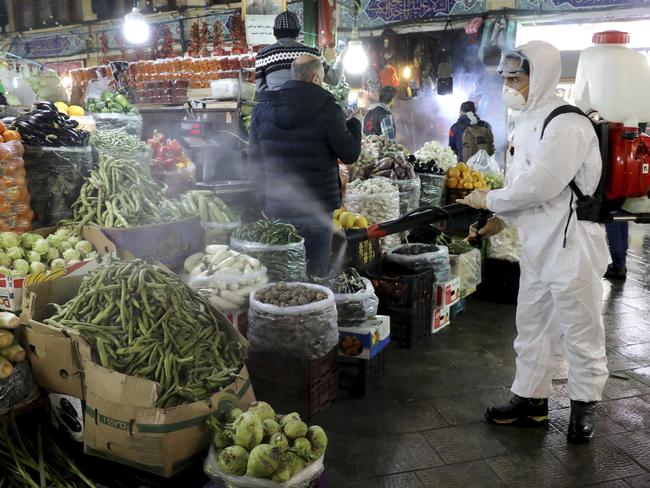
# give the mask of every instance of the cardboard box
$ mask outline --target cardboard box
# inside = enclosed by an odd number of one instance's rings
[[[181,268],[186,257],[203,249],[203,235],[199,217],[190,217],[175,222],[125,228],[97,228],[89,227],[87,231],[97,236],[102,235],[115,245],[119,257],[126,259],[140,258],[150,262],[159,262],[173,269]]]
[[[207,401],[196,402],[167,409],[156,409],[153,405],[157,397],[157,383],[108,370],[92,362],[85,362],[86,390],[84,453],[89,454],[133,467],[162,476],[169,477],[185,468],[199,456],[203,456],[211,437],[204,420],[215,412],[226,412],[237,406],[245,410],[255,399],[247,370],[243,367],[234,383],[216,393]]]
[[[26,325],[22,342],[28,357],[36,383],[42,388],[51,392],[64,394],[79,398],[84,398],[82,365],[83,358],[90,358],[90,349],[76,331],[60,329],[43,323],[45,319],[52,316],[55,310],[52,304],[63,304],[75,296],[82,280],[82,276],[73,276],[54,281],[48,281],[27,286],[21,319]]]
[[[0,310],[5,310],[14,312],[22,310],[24,293],[24,288],[32,284],[37,283],[54,280],[64,276],[82,276],[88,273],[97,267],[98,263],[94,260],[89,260],[67,267],[64,272],[60,273],[56,272],[47,276],[43,273],[32,274],[25,277],[21,277],[13,278],[0,275]],[[82,237],[90,242],[97,251],[100,256],[104,255],[115,250],[113,244],[104,236],[93,233],[87,234],[86,227],[82,230]],[[49,227],[36,230],[32,232],[46,237],[56,231],[57,227]]]
[[[338,352],[339,356],[351,357],[361,359],[369,359],[374,357],[390,343],[390,317],[381,315],[377,315],[375,318],[369,319],[364,322],[358,327],[339,327],[339,341]],[[346,341],[347,348],[344,345],[344,341]]]
[[[443,307],[438,307],[434,308],[432,327],[431,333],[434,334],[438,332],[448,325],[450,324],[451,316],[451,306],[445,306]]]
[[[42,322],[55,311],[51,303],[61,304],[76,296],[82,277],[65,277],[53,282],[44,282],[28,287],[28,301],[21,318],[27,322],[25,344],[37,383],[47,390],[84,399],[86,403],[84,414],[84,449],[87,453],[168,477],[181,470],[202,453],[209,444],[210,436],[204,422],[207,416],[217,411],[224,412],[237,405],[244,410],[255,399],[247,370],[244,365],[233,383],[212,395],[210,399],[167,409],[158,409],[154,407],[157,396],[158,383],[142,378],[137,378],[104,368],[93,362],[90,347],[76,331],[52,327]],[[223,328],[229,340],[236,340],[247,346],[246,340],[233,326]]]
[[[460,279],[456,277],[444,283],[438,283],[434,284],[435,292],[434,294],[435,298],[435,307],[443,307],[452,305],[460,299]]]

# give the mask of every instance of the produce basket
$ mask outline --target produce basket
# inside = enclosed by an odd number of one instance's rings
[[[361,272],[372,282],[379,300],[379,313],[391,316],[391,341],[397,342],[406,347],[412,347],[418,340],[430,335],[431,331],[433,304],[433,289],[434,275],[433,270],[428,270],[415,274],[386,274],[386,270],[378,266]]]
[[[319,478],[324,470],[324,456],[323,456],[305,468],[288,481],[283,483],[277,483],[268,479],[256,478],[244,476],[235,476],[226,474],[220,471],[217,462],[217,451],[214,445],[211,445],[208,456],[204,464],[204,471],[207,476],[223,481],[228,488],[311,488],[313,482]]]

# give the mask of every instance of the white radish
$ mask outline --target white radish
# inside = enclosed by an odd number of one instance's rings
[[[218,309],[222,311],[236,310],[239,306],[221,297],[216,295],[212,295],[209,299],[209,302]]]
[[[20,321],[17,316],[9,312],[0,312],[0,329],[15,329],[20,325]]]
[[[214,245],[210,245],[206,246],[205,250],[206,254],[213,255],[223,251],[228,251],[229,247],[229,246],[225,245],[221,245],[213,244]]]
[[[235,293],[228,290],[223,290],[221,293],[221,297],[236,304],[240,306],[244,304],[246,299],[242,297]]]
[[[197,267],[205,255],[202,251],[191,255],[184,261],[184,268],[186,272],[191,273],[192,270]]]

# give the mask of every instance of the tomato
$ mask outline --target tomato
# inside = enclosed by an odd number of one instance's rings
[[[21,140],[21,136],[19,132],[14,130],[6,130],[2,132],[2,137],[5,142],[14,141],[19,141]],[[2,127],[0,127],[1,131]]]
[[[183,152],[183,148],[178,141],[177,141],[173,139],[167,143],[166,148],[169,153],[176,156],[181,156]]]

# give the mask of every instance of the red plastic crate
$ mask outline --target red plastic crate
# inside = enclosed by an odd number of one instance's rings
[[[327,376],[337,372],[338,363],[337,362],[338,354],[336,347],[320,359],[308,360],[297,359],[270,353],[263,353],[250,351],[246,363],[250,376],[263,378],[274,381],[310,386],[318,384],[324,380]]]

